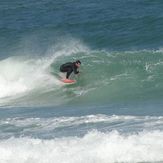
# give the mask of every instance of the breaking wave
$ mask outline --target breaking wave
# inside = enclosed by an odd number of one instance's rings
[[[163,79],[162,75],[163,61],[163,55],[162,50],[156,51],[146,51],[148,50],[138,51],[110,52],[101,50],[97,51],[91,50],[80,41],[72,40],[67,43],[61,42],[48,50],[46,55],[42,57],[10,57],[0,61],[0,102],[1,106],[6,105],[12,106],[15,105],[21,106],[40,105],[58,105],[69,102],[72,103],[83,103],[96,102],[96,98],[100,103],[112,101],[132,100],[159,99],[161,96],[163,91],[162,83]],[[60,80],[59,67],[62,63],[75,60],[78,59],[82,60],[81,72],[79,76],[72,77],[77,79],[77,84],[69,86],[63,84]]]
[[[58,138],[49,140],[45,140],[29,138],[11,138],[7,140],[0,140],[0,157],[1,163],[18,163],[36,163],[34,162],[44,163],[48,162],[49,163],[77,163],[75,162],[83,163],[87,162],[88,163],[104,163],[111,162],[109,163],[118,162],[126,162],[130,163],[145,162],[159,162],[163,161],[163,157],[162,153],[163,149],[163,133],[158,131],[150,132],[141,132],[136,134],[130,135],[122,135],[115,131],[106,133],[95,131],[93,131],[88,133],[84,136],[80,138],[78,137],[74,137]]]

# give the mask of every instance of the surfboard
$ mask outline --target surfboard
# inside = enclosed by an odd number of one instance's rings
[[[76,83],[76,80],[68,79],[61,79],[62,82],[68,84],[72,84]]]

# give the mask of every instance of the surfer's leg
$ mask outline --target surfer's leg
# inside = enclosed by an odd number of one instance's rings
[[[70,67],[67,67],[61,66],[60,69],[61,72],[66,72],[66,79],[68,79],[70,75],[73,71],[74,70]]]
[[[70,75],[73,71],[71,68],[69,68],[66,75],[66,79],[68,79]]]

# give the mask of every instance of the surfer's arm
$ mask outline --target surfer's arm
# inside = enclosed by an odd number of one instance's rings
[[[74,67],[74,74],[78,74],[79,72],[76,67],[75,69]]]
[[[77,68],[77,66],[76,68],[74,64],[73,67],[72,66],[74,74],[78,74],[79,72]]]

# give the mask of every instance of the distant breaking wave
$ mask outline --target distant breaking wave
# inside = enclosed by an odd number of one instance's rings
[[[15,137],[26,137],[32,135],[32,137],[39,138],[50,139],[58,137],[63,137],[63,135],[70,136],[80,136],[86,135],[88,131],[97,130],[101,132],[105,133],[109,131],[115,130],[121,133],[128,135],[144,131],[152,132],[156,130],[158,130],[162,131],[163,129],[163,118],[162,116],[158,117],[154,116],[126,116],[120,115],[122,116],[114,115],[110,116],[102,114],[96,114],[98,115],[93,115],[70,117],[63,116],[63,117],[41,118],[26,118],[22,117],[8,118],[4,118],[0,120],[0,139]]]
[[[61,163],[59,162],[74,163],[78,162],[81,163],[97,163],[101,162],[105,163],[124,162],[132,163],[145,162],[161,162],[163,159],[162,150],[163,152],[163,133],[158,131],[152,132],[141,132],[137,134],[127,135],[129,136],[122,135],[115,131],[106,133],[96,131],[92,131],[87,134],[82,138],[76,137],[72,137],[58,138],[49,140],[45,140],[29,138],[12,138],[5,140],[0,140],[0,157],[1,163],[23,163],[28,162],[32,163],[36,162],[43,163],[47,162],[50,163]]]

